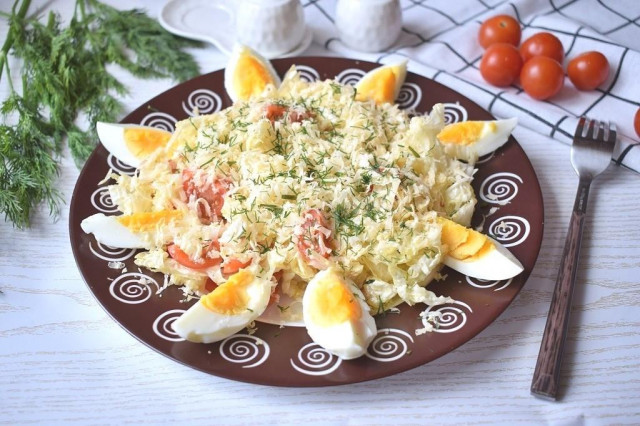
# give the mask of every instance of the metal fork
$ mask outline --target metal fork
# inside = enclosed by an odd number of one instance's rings
[[[532,394],[543,399],[555,400],[557,396],[560,369],[571,309],[571,302],[575,281],[583,228],[590,185],[593,179],[605,170],[610,163],[616,140],[616,127],[612,124],[605,124],[581,116],[574,137],[571,152],[571,162],[580,179],[557,279],[534,373],[531,388]]]

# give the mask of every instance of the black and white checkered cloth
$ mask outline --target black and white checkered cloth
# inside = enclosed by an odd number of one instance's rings
[[[516,116],[522,125],[570,145],[578,117],[583,115],[616,123],[620,140],[613,158],[617,163],[640,173],[640,140],[633,127],[634,116],[640,105],[640,0],[400,0],[403,13],[403,30],[397,42],[387,51],[373,54],[355,51],[341,43],[334,25],[336,0],[303,0],[308,25],[312,28],[316,42],[343,56],[383,63],[390,63],[409,58],[409,69],[446,85],[470,98],[500,118]],[[538,32],[545,31],[555,34],[562,42],[566,51],[565,67],[569,60],[583,52],[597,50],[606,56],[611,66],[610,76],[597,90],[585,92],[576,90],[567,77],[562,91],[547,102],[531,99],[518,84],[505,88],[493,87],[483,80],[478,69],[483,51],[476,38],[482,21],[497,14],[508,14],[517,18],[523,29],[522,40]]]

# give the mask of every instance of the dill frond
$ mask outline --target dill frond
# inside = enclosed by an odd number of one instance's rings
[[[18,228],[28,227],[32,210],[41,203],[47,203],[52,216],[56,217],[63,199],[54,186],[59,170],[59,162],[65,140],[78,167],[82,165],[93,150],[98,140],[95,130],[96,121],[116,122],[122,111],[122,105],[118,98],[127,93],[127,88],[106,70],[107,65],[116,64],[141,78],[170,77],[181,82],[199,74],[197,63],[185,49],[201,45],[175,36],[167,32],[154,20],[139,10],[121,11],[94,0],[77,0],[74,16],[66,26],[62,24],[58,15],[52,12],[42,21],[38,18],[26,18],[31,0],[16,0],[8,18],[9,26],[6,40],[0,52],[0,78],[5,70],[12,91],[0,108],[4,118],[0,130],[0,212]],[[10,70],[6,58],[10,54],[21,60],[23,70],[22,89],[19,94],[11,84]],[[86,118],[88,125],[85,130],[75,124],[79,116]],[[8,124],[12,120],[17,124]]]

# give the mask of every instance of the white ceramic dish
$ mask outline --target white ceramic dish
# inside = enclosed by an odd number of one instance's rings
[[[234,21],[234,10],[229,0],[169,0],[160,11],[159,22],[167,31],[183,37],[211,43],[226,55],[230,55],[236,42],[236,33]],[[259,52],[268,59],[272,59],[276,57],[287,57],[298,56],[310,46],[313,36],[311,30],[307,27],[300,43],[292,50],[282,54],[266,52]]]

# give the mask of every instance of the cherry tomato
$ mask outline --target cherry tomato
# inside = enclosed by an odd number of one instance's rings
[[[542,100],[550,98],[560,91],[564,82],[564,73],[561,65],[555,60],[545,56],[537,56],[532,58],[523,65],[520,76],[520,80],[523,88],[528,95],[535,99]]]
[[[330,240],[330,229],[326,219],[322,213],[316,209],[310,209],[302,215],[303,223],[296,231],[297,245],[298,251],[304,260],[313,265],[310,254],[313,252],[317,253],[326,258],[328,258],[332,251],[329,246]]]
[[[531,58],[537,56],[545,56],[553,59],[562,64],[564,57],[564,49],[562,44],[558,38],[552,34],[547,32],[542,32],[533,35],[524,41],[520,48],[520,53],[525,63]]]
[[[196,260],[191,259],[188,254],[183,251],[180,247],[175,244],[171,244],[166,248],[170,256],[179,263],[184,266],[193,269],[204,269],[221,264],[222,259],[219,256],[215,257],[210,257],[209,254],[212,249],[219,250],[219,246],[216,242],[212,242],[204,251],[201,258]]]
[[[517,79],[523,64],[522,59],[517,48],[510,44],[504,43],[497,43],[492,45],[485,51],[480,66],[480,71],[483,78],[492,85],[501,87],[510,85]]]
[[[519,45],[521,38],[521,29],[518,21],[510,15],[498,15],[486,20],[481,26],[478,35],[478,40],[481,46],[486,49],[491,45],[497,43],[507,43],[517,47]]]
[[[636,113],[634,119],[634,126],[636,134],[640,137],[640,108],[639,108]]]
[[[576,88],[580,90],[593,90],[605,81],[609,75],[610,67],[606,57],[602,53],[595,51],[590,51],[581,54],[570,61],[567,68],[569,78]]]

